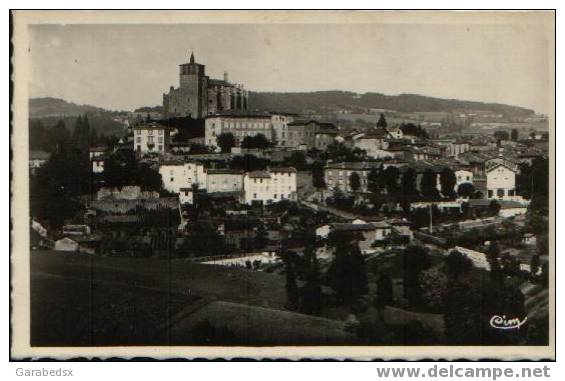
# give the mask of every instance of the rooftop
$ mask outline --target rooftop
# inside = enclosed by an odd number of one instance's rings
[[[297,172],[295,168],[291,167],[279,167],[277,168],[272,168],[271,167],[270,172],[275,173],[295,173]]]
[[[269,172],[265,171],[253,171],[247,173],[247,176],[251,178],[271,178],[271,176]]]
[[[47,160],[50,158],[50,154],[48,152],[40,150],[30,150],[29,153],[29,159],[32,160]]]

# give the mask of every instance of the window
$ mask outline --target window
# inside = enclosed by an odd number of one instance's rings
[[[170,182],[174,182],[174,177],[171,177],[170,180]]]
[[[493,195],[493,191],[492,190],[488,190],[488,196],[490,199]]]
[[[503,197],[504,195],[504,189],[497,189],[497,196],[499,197]]]
[[[153,135],[153,130],[149,129],[148,131],[148,135]]]
[[[153,144],[154,142],[154,137],[152,136],[148,136],[148,144]]]
[[[255,192],[253,195],[254,200],[255,199],[257,199],[257,195]]]
[[[137,137],[136,140],[137,143],[141,143],[141,137]]]
[[[159,130],[159,135],[161,135],[161,137],[164,133],[164,130],[160,129],[162,130]]]
[[[508,193],[509,196],[514,196],[515,195],[515,191],[513,190],[509,190]]]
[[[274,197],[272,198],[277,199],[277,194],[274,194]]]
[[[163,143],[163,137],[159,137],[158,139],[158,143]]]
[[[163,151],[163,145],[159,145],[158,148],[159,151]]]

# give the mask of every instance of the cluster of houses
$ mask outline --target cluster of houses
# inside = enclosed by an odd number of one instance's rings
[[[143,192],[136,186],[119,189],[103,188],[88,203],[85,215],[85,225],[68,226],[54,241],[47,242],[44,232],[37,232],[40,245],[51,247],[57,250],[95,252],[101,243],[101,236],[83,230],[93,226],[119,236],[122,226],[141,226],[149,217],[139,211],[171,213],[178,216],[178,232],[173,234],[149,230],[123,239],[130,248],[150,247],[154,251],[182,248],[183,235],[176,234],[188,224],[183,215],[183,205],[193,204],[199,191],[240,205],[231,211],[236,214],[246,212],[246,205],[271,204],[286,200],[295,201],[306,200],[304,189],[316,192],[312,184],[312,173],[297,170],[283,163],[295,152],[303,152],[308,161],[311,152],[323,152],[336,143],[360,154],[365,159],[350,162],[328,160],[322,169],[327,191],[338,189],[347,194],[355,193],[359,196],[369,192],[369,176],[371,171],[397,167],[401,176],[410,168],[416,173],[416,187],[420,189],[424,172],[434,172],[438,191],[442,192],[440,179],[443,168],[451,168],[456,176],[455,192],[464,184],[470,184],[483,198],[432,202],[441,209],[461,208],[463,202],[474,208],[488,208],[492,199],[496,199],[500,206],[499,216],[509,217],[525,213],[528,201],[517,195],[516,182],[520,163],[531,163],[535,158],[547,155],[543,141],[497,141],[489,136],[431,139],[405,133],[401,127],[375,127],[361,131],[340,129],[333,124],[305,118],[289,113],[273,113],[232,110],[228,112],[207,115],[204,119],[204,135],[184,142],[172,141],[178,129],[148,119],[140,119],[129,125],[129,133],[114,147],[90,147],[90,158],[93,175],[103,174],[108,155],[120,149],[131,150],[160,173],[164,191],[171,192],[170,196],[161,196],[156,192]],[[361,253],[368,254],[407,244],[413,237],[409,220],[387,219],[328,223],[318,227],[316,234],[321,241],[327,238],[331,231],[346,231],[358,234]],[[267,232],[269,242],[278,242],[279,225],[263,217],[252,223],[253,217],[246,215],[228,215],[220,221],[214,221],[215,228],[226,244],[238,251],[246,251],[261,228]],[[246,171],[229,167],[229,161],[246,153],[270,160],[266,169]],[[266,150],[245,148],[241,146],[245,138],[263,135],[272,147]],[[32,151],[30,155],[30,171],[34,171],[46,162],[49,154]],[[229,152],[221,152],[217,137],[228,133],[233,135],[235,144]],[[190,154],[190,147],[195,143],[206,146],[207,153]],[[354,191],[350,180],[353,173],[358,175],[359,185]],[[413,202],[412,208],[427,207],[431,202]]]

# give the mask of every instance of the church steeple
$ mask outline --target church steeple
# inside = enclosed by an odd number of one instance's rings
[[[191,51],[190,59],[190,63],[192,64],[196,63],[195,62],[193,51]]]

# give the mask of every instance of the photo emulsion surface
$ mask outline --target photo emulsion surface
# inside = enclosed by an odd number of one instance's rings
[[[427,359],[439,357],[433,347],[448,346],[514,347],[548,348],[553,344],[554,260],[553,239],[554,103],[554,21],[552,12],[291,12],[277,20],[278,12],[170,12],[168,18],[156,12],[95,12],[82,20],[80,11],[42,13],[24,11],[15,13],[14,64],[15,108],[21,110],[12,132],[25,142],[13,148],[23,170],[14,179],[24,190],[13,218],[23,220],[22,244],[11,258],[25,269],[25,304],[25,332],[30,350],[69,347],[277,347],[364,348],[374,358],[384,358],[381,347],[421,346]]]

